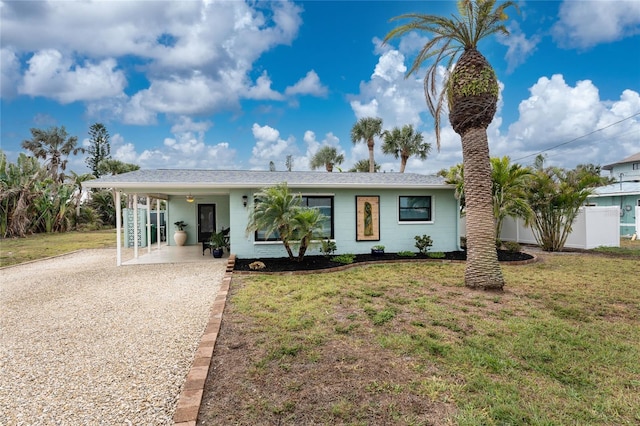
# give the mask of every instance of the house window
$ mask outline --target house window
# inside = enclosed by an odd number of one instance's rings
[[[635,170],[640,170],[640,162],[636,163],[633,163],[632,165],[632,169]]]
[[[322,214],[327,218],[320,223],[320,236],[324,239],[328,238],[333,239],[334,237],[334,196],[302,196],[301,206],[306,207],[319,209]],[[267,236],[265,231],[256,231],[255,236],[255,241],[280,241],[279,234],[275,232]]]
[[[432,201],[431,196],[399,196],[399,222],[428,222],[432,221]]]

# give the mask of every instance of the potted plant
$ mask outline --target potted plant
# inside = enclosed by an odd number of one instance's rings
[[[380,256],[384,255],[385,246],[383,245],[376,245],[371,248],[371,254],[375,256]]]
[[[175,240],[177,246],[184,246],[187,240],[187,232],[183,229],[189,225],[185,223],[185,222],[181,220],[174,223],[174,224],[177,228],[177,229],[174,234],[174,242]]]
[[[222,232],[213,232],[211,236],[210,243],[212,250],[213,256],[216,258],[221,258],[223,254],[223,250],[227,243],[225,234]]]

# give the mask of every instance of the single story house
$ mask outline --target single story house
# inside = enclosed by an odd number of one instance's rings
[[[589,205],[606,206],[617,206],[620,210],[620,236],[630,236],[639,232],[636,225],[640,218],[638,214],[640,206],[640,152],[623,159],[618,162],[603,166],[602,169],[610,171],[610,176],[618,181],[616,183],[596,188],[593,195],[588,198]]]
[[[292,192],[301,194],[304,205],[319,208],[327,218],[323,226],[323,237],[333,240],[337,247],[336,253],[367,253],[375,245],[384,245],[387,252],[415,251],[415,235],[429,235],[433,241],[432,251],[452,251],[460,248],[459,204],[454,195],[454,188],[438,176],[409,173],[336,173],[305,171],[180,170],[167,169],[163,170],[140,170],[118,175],[101,177],[83,184],[88,188],[109,188],[116,192],[116,208],[120,210],[120,194],[124,193],[166,201],[165,222],[168,227],[167,244],[175,245],[172,229],[175,222],[184,221],[187,225],[187,245],[194,245],[209,239],[211,232],[229,228],[230,251],[240,258],[268,258],[287,256],[281,242],[266,239],[261,233],[247,233],[246,229],[255,194],[263,188],[286,182]],[[308,255],[320,253],[309,250]],[[122,224],[118,220],[118,232]]]

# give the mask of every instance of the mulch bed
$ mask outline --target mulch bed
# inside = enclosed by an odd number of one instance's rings
[[[235,262],[234,271],[241,272],[261,272],[265,273],[282,272],[311,271],[315,271],[346,266],[344,264],[331,260],[332,256],[328,257],[316,255],[311,256],[305,256],[301,262],[293,261],[286,257],[280,258],[248,259],[237,258]],[[387,261],[430,260],[466,261],[466,251],[454,251],[444,253],[445,257],[441,259],[436,259],[417,253],[415,257],[400,256],[396,253],[385,253],[382,255],[360,254],[356,255],[353,264]],[[528,261],[534,258],[531,254],[520,252],[515,253],[502,250],[498,250],[498,258],[500,262],[519,262]],[[256,261],[260,261],[264,263],[266,267],[258,271],[251,270],[249,265]]]

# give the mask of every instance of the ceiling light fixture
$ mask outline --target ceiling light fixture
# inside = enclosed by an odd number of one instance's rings
[[[186,201],[189,203],[193,203],[194,201],[194,197],[190,194],[186,196]]]

